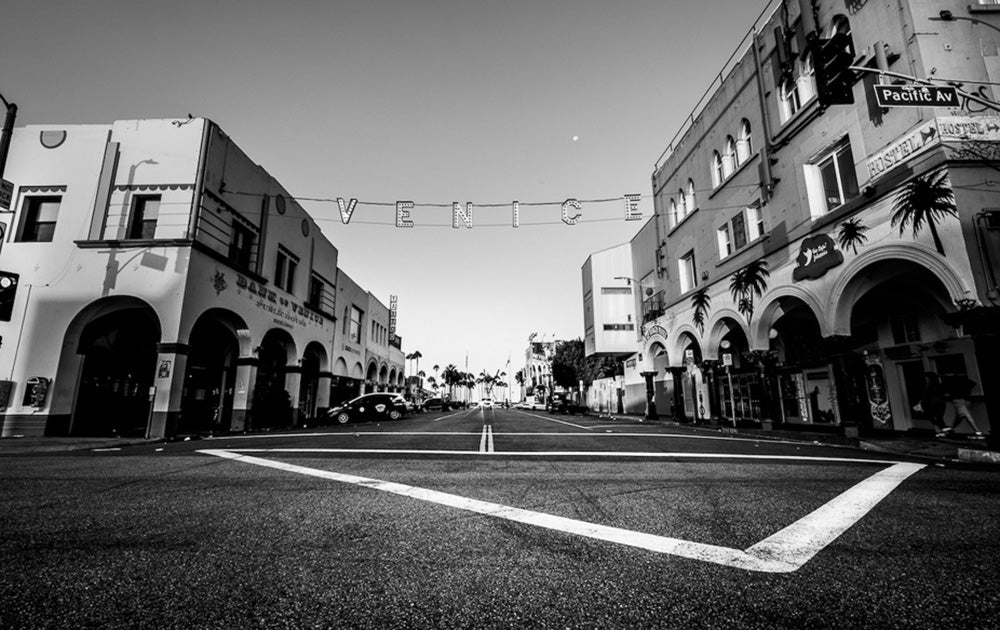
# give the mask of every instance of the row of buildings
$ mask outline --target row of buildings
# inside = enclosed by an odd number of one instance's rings
[[[656,163],[651,179],[655,213],[630,242],[590,255],[582,269],[586,353],[615,355],[624,362],[624,377],[597,387],[599,407],[634,412],[653,411],[681,419],[843,431],[932,429],[930,419],[919,405],[928,371],[971,387],[972,412],[985,432],[1000,418],[1000,321],[1000,98],[1000,7],[994,2],[904,0],[890,3],[831,0],[783,0],[769,5]],[[957,86],[957,98],[937,107],[923,104],[932,90],[914,89],[924,85]],[[908,106],[883,107],[874,97],[875,85],[893,84]],[[838,74],[831,66],[839,56],[857,70]]]
[[[296,424],[321,416],[327,407],[369,390],[404,391],[404,358],[391,307],[351,279],[339,265],[337,248],[323,235],[316,222],[273,177],[253,161],[213,122],[198,117],[180,120],[124,120],[109,125],[27,126],[14,130],[4,176],[6,195],[0,196],[0,423],[3,435],[141,435],[156,437],[203,431],[238,431]]]

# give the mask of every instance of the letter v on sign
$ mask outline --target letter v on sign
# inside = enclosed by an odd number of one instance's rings
[[[338,197],[337,200],[343,224],[348,224],[354,212],[357,202],[356,198],[351,199],[348,205],[345,206],[345,202],[343,198]]]
[[[269,453],[294,452],[327,453],[366,452],[358,449],[206,449],[197,452],[255,465],[340,482],[493,517],[602,541],[750,571],[773,573],[795,572],[862,518],[901,483],[923,468],[922,464],[869,460],[827,459],[833,461],[889,465],[790,525],[744,550],[668,537],[597,524],[479,500],[408,485],[307,467],[246,455],[240,452]],[[823,462],[825,458],[783,456],[777,459]],[[693,454],[663,453],[657,456],[699,457]],[[735,456],[736,458],[772,459],[766,456]],[[710,459],[714,454],[700,456]],[[721,456],[732,460],[733,455]]]

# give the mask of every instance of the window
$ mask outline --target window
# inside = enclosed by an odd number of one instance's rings
[[[697,286],[696,277],[696,273],[694,251],[692,250],[678,260],[680,287],[681,293],[685,293],[693,289]]]
[[[747,220],[749,236],[750,241],[754,241],[765,234],[762,211],[760,206],[752,206],[747,208]]]
[[[132,208],[125,239],[140,239],[147,240],[155,238],[155,233],[161,199],[161,195],[149,196],[138,196],[133,197]]]
[[[852,152],[849,142],[844,142],[821,156],[811,164],[806,165],[806,183],[809,194],[811,213],[814,217],[824,214],[858,196],[859,192]]]
[[[601,287],[601,293],[605,295],[612,294],[631,294],[632,292],[631,287]]]
[[[751,129],[748,119],[743,119],[741,123],[740,129],[736,143],[736,155],[737,163],[741,164],[750,158],[752,151]]]
[[[283,248],[279,247],[277,254],[275,267],[274,282],[277,287],[282,289],[289,293],[293,293],[295,272],[297,268],[298,260],[289,252]]]
[[[635,329],[634,324],[628,323],[630,324],[604,324],[603,329],[607,331],[631,331]]]
[[[251,229],[239,222],[234,221],[232,226],[231,239],[229,244],[228,259],[236,266],[250,270],[253,250],[254,233]]]
[[[685,216],[686,216],[696,210],[695,187],[693,180],[688,179],[687,193],[685,197]]]
[[[355,343],[360,344],[362,340],[362,323],[363,311],[352,305],[350,315],[350,325],[348,337],[349,340]]]
[[[736,146],[735,141],[732,136],[727,136],[724,155],[722,161],[724,177],[729,177],[739,165],[736,155]]]
[[[711,171],[713,187],[718,187],[722,182],[724,178],[723,171],[722,158],[718,151],[714,151],[713,154]]]
[[[676,200],[672,199],[670,201],[670,210],[668,215],[670,227],[674,227],[679,221],[679,217],[678,208]]]
[[[747,242],[746,221],[744,215],[741,213],[733,217],[732,221],[733,235],[733,241],[735,249],[738,250],[744,247]]]
[[[315,276],[311,276],[310,278],[308,295],[306,304],[314,308],[314,309],[321,310],[322,304],[322,298],[324,287],[323,281]]]
[[[802,58],[795,61],[793,74],[781,81],[778,91],[780,120],[783,124],[795,115],[800,109],[816,95],[816,83],[811,54],[807,53]]]
[[[720,259],[724,259],[733,253],[729,227],[728,223],[717,229],[717,237]]]
[[[897,344],[904,344],[914,342],[919,342],[921,339],[917,316],[901,316],[890,319],[890,325],[894,343]]]
[[[38,196],[36,197],[26,197],[23,208],[18,242],[52,242],[62,197],[56,196]]]

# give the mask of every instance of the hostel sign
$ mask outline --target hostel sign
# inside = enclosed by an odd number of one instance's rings
[[[959,103],[956,87],[944,86],[914,85],[873,85],[872,88],[874,92],[877,104],[882,107],[957,107]]]

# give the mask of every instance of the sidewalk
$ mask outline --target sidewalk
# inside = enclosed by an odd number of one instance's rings
[[[167,441],[163,440],[138,438],[89,437],[2,437],[0,441],[0,456],[39,453],[51,453],[88,450],[121,448],[132,445],[141,444],[150,444]]]
[[[614,419],[654,424],[689,430],[696,433],[715,434],[719,433],[754,437],[764,440],[782,440],[859,448],[863,450],[901,456],[931,463],[948,464],[967,464],[986,465],[1000,470],[1000,451],[991,449],[985,441],[960,438],[945,439],[906,434],[875,437],[871,436],[849,437],[833,433],[775,429],[769,430],[708,424],[679,423],[661,416],[659,420],[645,422],[642,415],[632,414],[611,414]],[[591,416],[609,418],[591,412]]]

